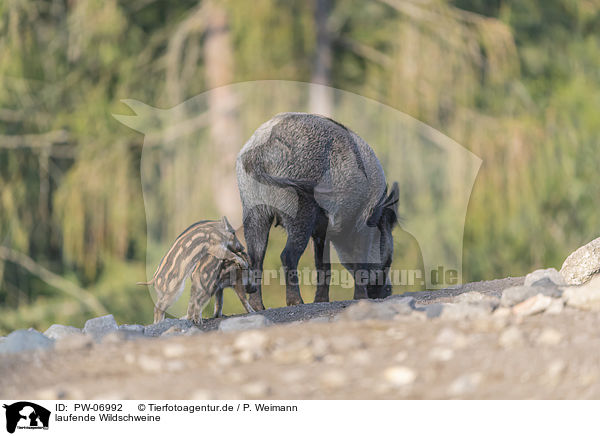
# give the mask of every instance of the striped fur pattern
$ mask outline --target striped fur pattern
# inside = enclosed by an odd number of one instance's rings
[[[193,282],[197,288],[195,292],[203,295],[201,288],[218,285],[226,261],[230,271],[234,264],[241,268],[247,268],[247,263],[241,255],[245,256],[244,247],[235,235],[235,231],[229,223],[225,216],[219,221],[200,221],[192,225],[179,235],[161,261],[153,277],[149,282],[137,283],[141,285],[153,285],[157,294],[157,299],[154,312],[154,323],[164,320],[166,310],[179,298],[185,287],[185,280],[195,272]],[[217,292],[215,288],[205,290],[210,296]],[[210,264],[212,268],[203,268],[204,263]]]
[[[237,261],[226,260],[222,261],[216,257],[210,256],[204,261],[199,263],[191,276],[192,284],[190,300],[188,307],[187,318],[197,323],[201,323],[202,319],[202,311],[212,296],[215,295],[214,317],[221,317],[223,304],[223,290],[227,287],[232,287],[235,291],[247,312],[255,312],[247,301],[245,287],[247,278],[244,274],[244,271],[247,267],[249,259],[246,253],[239,253],[240,257],[244,260],[246,266],[244,267]],[[214,271],[220,271],[219,274],[214,274]]]

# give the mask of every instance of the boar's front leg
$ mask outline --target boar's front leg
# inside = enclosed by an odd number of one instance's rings
[[[312,235],[314,248],[315,265],[317,273],[317,281],[316,292],[314,302],[329,302],[329,289],[331,277],[330,250],[330,244],[326,234],[328,221],[326,215],[322,214],[317,218],[317,223]]]

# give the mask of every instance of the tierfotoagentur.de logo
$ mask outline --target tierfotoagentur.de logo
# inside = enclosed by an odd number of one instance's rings
[[[6,429],[8,433],[14,433],[16,429],[23,430],[42,429],[47,430],[49,426],[49,421],[51,412],[45,408],[35,403],[24,401],[20,401],[9,405],[4,404],[6,420]]]

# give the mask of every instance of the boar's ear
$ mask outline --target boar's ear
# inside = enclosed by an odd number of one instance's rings
[[[392,227],[397,223],[399,218],[398,215],[399,190],[399,186],[397,182],[394,182],[390,191],[384,202],[383,207],[383,211],[382,213],[388,221],[388,222]]]
[[[221,223],[224,229],[229,232],[235,234],[235,230],[231,225],[228,220],[226,216],[223,216],[221,219]]]

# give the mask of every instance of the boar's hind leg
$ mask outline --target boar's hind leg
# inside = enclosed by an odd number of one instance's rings
[[[329,289],[331,276],[330,267],[330,243],[326,238],[326,234],[328,221],[326,216],[321,213],[317,219],[317,223],[313,232],[312,239],[313,237],[315,263],[317,274],[317,282],[315,298],[314,302],[329,302]]]
[[[254,292],[249,294],[249,301],[252,307],[256,310],[265,310],[262,299],[261,282],[263,262],[266,251],[270,228],[273,221],[273,215],[263,207],[256,207],[244,212],[244,218],[243,222],[244,228],[244,234],[246,241],[247,249],[250,260],[250,270],[252,273],[249,279]]]
[[[289,306],[293,305],[304,304],[300,293],[297,266],[300,258],[307,246],[314,226],[314,215],[300,203],[299,206],[299,211],[303,211],[303,216],[299,216],[294,219],[283,219],[283,224],[288,234],[286,245],[281,254],[281,259],[286,280],[286,304]]]

